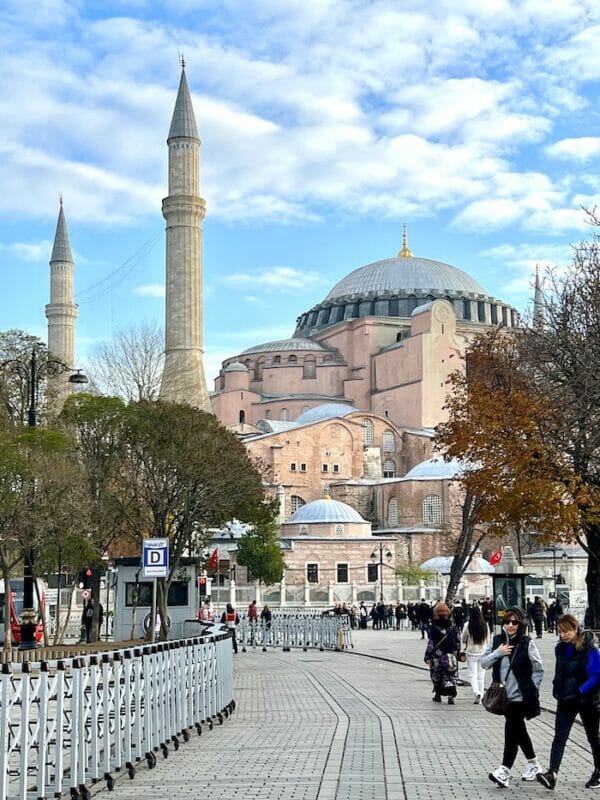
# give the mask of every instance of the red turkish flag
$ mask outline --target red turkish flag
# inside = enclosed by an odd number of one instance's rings
[[[212,552],[206,566],[210,569],[215,570],[218,568],[219,558],[219,552],[218,547]]]
[[[496,566],[501,561],[503,553],[502,549],[496,551],[491,555],[489,559],[489,563],[493,566]]]

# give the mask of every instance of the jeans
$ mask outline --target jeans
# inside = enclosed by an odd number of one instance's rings
[[[505,720],[504,751],[502,764],[509,769],[511,769],[516,759],[519,747],[520,747],[527,760],[531,760],[535,759],[535,752],[529,735],[526,727],[524,703],[520,702],[509,703],[505,712]]]
[[[591,748],[595,767],[600,768],[600,740],[599,729],[600,713],[595,707],[558,702],[555,720],[555,733],[551,748],[550,769],[555,772],[559,770],[567,741],[574,721],[579,712],[586,735]]]
[[[468,679],[474,695],[478,695],[483,696],[484,690],[485,671],[481,666],[481,655],[471,656],[467,655],[466,665],[467,667]]]

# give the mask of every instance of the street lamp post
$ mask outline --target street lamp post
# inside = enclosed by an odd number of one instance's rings
[[[23,360],[18,358],[8,359],[0,364],[0,369],[12,371],[26,381],[28,404],[28,427],[37,427],[37,411],[39,388],[40,381],[49,376],[55,376],[67,372],[73,373],[69,378],[69,382],[73,384],[87,384],[88,380],[81,370],[73,369],[58,359],[50,357],[38,364],[36,345],[34,345],[29,360]],[[34,607],[34,592],[35,588],[34,575],[35,554],[32,546],[27,546],[24,551],[23,594],[23,607],[21,616],[19,649],[24,650],[34,649],[37,645],[35,633],[36,629],[36,615]]]
[[[380,584],[380,597],[382,603],[384,600],[384,590],[383,567],[390,565],[384,563],[384,543],[380,541],[378,545],[379,553],[379,557],[378,568]],[[371,554],[371,562],[377,562],[377,552],[375,549]],[[392,560],[392,554],[388,548],[385,554],[385,556],[388,562]]]

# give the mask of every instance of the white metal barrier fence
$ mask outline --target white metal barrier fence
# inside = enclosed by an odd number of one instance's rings
[[[329,616],[302,614],[284,614],[278,613],[273,615],[270,623],[260,619],[253,623],[245,616],[241,618],[237,633],[237,638],[243,649],[261,647],[265,651],[271,647],[281,647],[285,652],[295,646],[304,650],[311,648],[340,650],[352,647],[351,632],[348,615]]]
[[[169,745],[178,750],[181,740],[188,741],[190,730],[202,731],[202,722],[212,729],[214,718],[220,723],[236,708],[233,698],[233,665],[231,641],[226,635],[175,641],[51,662],[3,664],[0,685],[0,800],[44,799],[70,792],[72,800],[89,800],[89,785],[104,779],[109,790],[114,786],[113,772],[126,769],[130,778],[135,777],[135,764],[145,758],[150,768],[157,766],[156,752],[168,757]]]

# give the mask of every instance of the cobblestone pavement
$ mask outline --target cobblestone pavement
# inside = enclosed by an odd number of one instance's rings
[[[490,715],[480,706],[473,705],[470,687],[461,687],[455,707],[431,703],[431,686],[422,662],[424,647],[419,635],[411,632],[355,632],[352,652],[246,652],[235,657],[236,712],[224,724],[191,739],[150,771],[142,761],[134,781],[120,775],[115,785],[114,800],[218,797],[223,800],[437,800],[493,798],[506,791],[493,785],[486,775],[501,762],[503,719]],[[583,786],[593,768],[582,728],[576,726],[568,746],[554,797],[578,800],[594,794]],[[547,711],[529,726],[542,766],[547,766],[553,723],[553,715]],[[509,793],[520,798],[553,796],[536,782],[523,782],[519,775],[526,762],[519,755]],[[552,709],[550,694],[553,636],[538,642],[548,670],[542,702]],[[96,785],[93,794],[105,792],[104,784]]]

